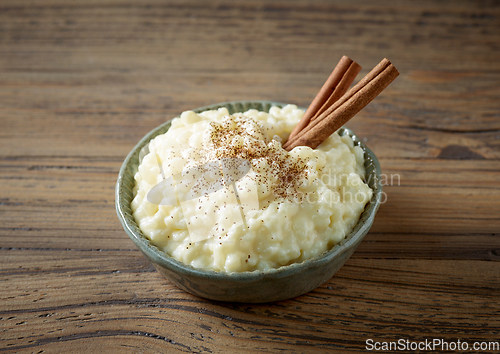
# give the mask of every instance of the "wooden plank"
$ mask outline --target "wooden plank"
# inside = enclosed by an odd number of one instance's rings
[[[0,352],[291,352],[366,352],[366,340],[385,341],[434,339],[499,342],[500,186],[500,62],[500,8],[496,2],[444,1],[309,1],[225,0],[214,2],[175,0],[95,0],[71,2],[60,0],[3,0],[0,5]],[[358,80],[384,57],[390,58],[402,75],[347,125],[380,157],[386,196],[370,232],[346,265],[321,287],[299,298],[263,305],[220,303],[186,294],[161,277],[135,247],[121,227],[114,210],[114,184],[123,159],[145,133],[184,110],[218,102],[237,100],[270,100],[307,106],[342,55],[350,56],[364,67]]]
[[[148,347],[152,337],[161,344],[161,348],[172,348],[173,342],[186,346],[211,346],[216,349],[236,350],[240,346],[254,350],[260,347],[305,350],[313,345],[318,349],[333,349],[347,345],[360,349],[364,346],[360,336],[388,338],[386,331],[393,331],[392,339],[397,339],[400,332],[411,338],[419,339],[419,331],[451,340],[459,330],[478,340],[491,338],[496,332],[499,321],[489,318],[487,326],[477,329],[470,328],[468,320],[475,318],[480,321],[496,309],[495,301],[498,291],[483,276],[498,274],[498,263],[493,267],[478,261],[473,269],[468,261],[455,261],[352,260],[333,278],[323,286],[307,295],[291,300],[269,305],[241,305],[209,302],[187,295],[161,280],[158,274],[146,268],[144,273],[137,273],[137,263],[133,263],[124,271],[115,271],[116,259],[102,264],[104,269],[71,269],[71,262],[63,264],[66,269],[47,271],[50,266],[64,261],[56,259],[37,269],[37,280],[26,287],[24,282],[32,277],[28,268],[21,271],[27,275],[12,274],[11,287],[6,293],[6,300],[0,308],[0,315],[15,327],[6,343],[14,348],[30,349],[37,345],[53,350],[67,341],[75,348],[85,344],[74,343],[90,338],[103,339],[111,337],[106,345],[117,345],[116,338],[129,337],[140,348]],[[131,257],[127,255],[122,260],[142,263],[142,256]],[[70,288],[87,289],[77,295]],[[32,333],[25,338],[14,340],[18,335]],[[62,286],[63,279],[71,283],[71,287]],[[23,289],[23,295],[19,297],[18,289]],[[40,338],[39,332],[48,334]],[[324,308],[331,309],[326,315]],[[133,311],[135,315],[125,315]],[[73,260],[74,265],[81,263]]]

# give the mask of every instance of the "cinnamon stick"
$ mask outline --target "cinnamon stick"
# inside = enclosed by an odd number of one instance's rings
[[[304,128],[308,125],[312,118],[318,115],[318,112],[322,112],[333,103],[346,93],[348,89],[361,69],[361,66],[346,56],[343,56],[310,105],[302,118],[291,133],[289,139],[295,136]]]
[[[384,59],[357,84],[342,97],[327,109],[296,135],[287,141],[282,147],[288,151],[292,150],[295,146],[308,146],[315,149],[318,146],[356,114],[384,90],[399,74],[396,68],[392,65],[388,59]]]
[[[340,81],[335,88],[335,89],[328,99],[327,99],[318,111],[312,116],[310,120],[313,121],[325,111],[333,104],[345,94],[348,90],[350,86],[362,68],[359,64],[353,61]]]

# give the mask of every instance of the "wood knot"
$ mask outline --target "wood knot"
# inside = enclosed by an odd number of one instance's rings
[[[438,157],[438,158],[443,159],[448,159],[469,160],[484,160],[485,157],[475,152],[470,150],[468,147],[459,145],[449,145],[442,149]]]

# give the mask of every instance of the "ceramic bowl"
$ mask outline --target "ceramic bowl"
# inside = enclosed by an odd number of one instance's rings
[[[375,155],[348,129],[342,128],[339,134],[349,134],[357,145],[361,147],[364,152],[367,182],[374,192],[353,231],[340,243],[330,250],[323,253],[312,259],[271,270],[233,273],[229,273],[198,269],[182,263],[166,254],[149,241],[141,231],[132,215],[131,204],[133,197],[134,176],[138,169],[140,151],[152,138],[167,131],[171,125],[169,121],[150,131],[132,150],[126,158],[120,170],[116,186],[115,202],[117,214],[125,231],[138,248],[160,273],[178,287],[190,293],[208,299],[221,301],[257,303],[270,302],[292,298],[306,293],[320,286],[334,275],[345,263],[361,242],[371,227],[380,204],[382,189],[380,181],[380,165]],[[273,105],[282,107],[286,104],[266,101],[243,101],[217,104],[192,110],[198,112],[225,107],[232,113],[255,109],[267,112]]]

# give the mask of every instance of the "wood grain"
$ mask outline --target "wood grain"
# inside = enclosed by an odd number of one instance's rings
[[[450,341],[500,341],[500,213],[500,7],[497,1],[366,1],[342,2],[322,0],[268,1],[164,1],[98,0],[69,2],[61,0],[3,0],[0,9],[0,352],[176,352],[199,353],[244,352],[365,352],[367,338],[376,341],[442,339]],[[347,264],[322,287],[295,299],[263,305],[218,303],[186,294],[161,277],[133,245],[120,226],[114,211],[114,183],[124,157],[146,132],[184,110],[223,101],[261,99],[292,103],[307,107],[341,55],[349,56],[365,67],[359,78],[384,57],[391,59],[402,75],[348,124],[380,158],[385,180],[386,201],[381,207],[372,230]]]

